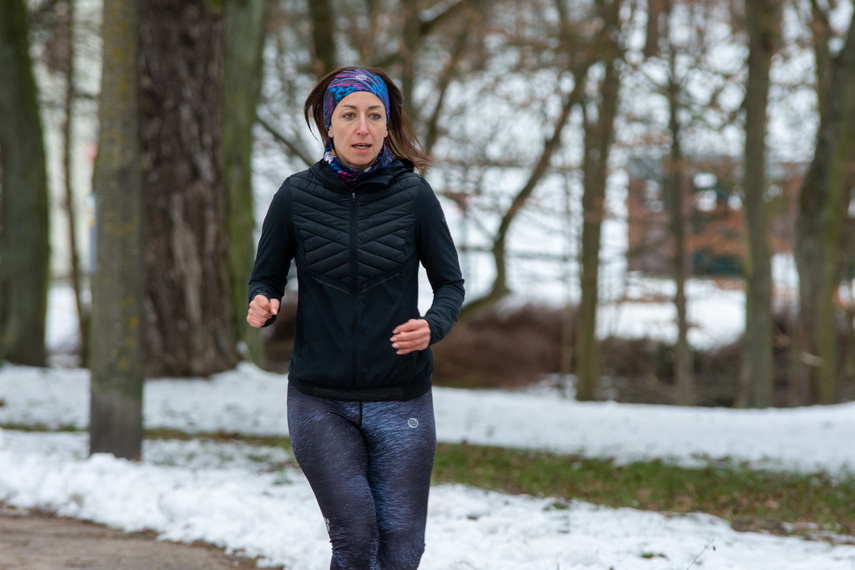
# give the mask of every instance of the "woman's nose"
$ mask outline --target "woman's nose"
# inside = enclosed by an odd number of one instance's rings
[[[367,119],[366,117],[362,117],[358,119],[357,128],[357,132],[361,134],[363,133],[367,133],[368,131]]]

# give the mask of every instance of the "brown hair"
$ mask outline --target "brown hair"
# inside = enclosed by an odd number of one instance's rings
[[[312,118],[325,144],[329,143],[329,138],[324,120],[323,105],[324,94],[329,83],[341,72],[347,70],[362,69],[376,75],[382,79],[386,85],[389,97],[390,111],[387,142],[387,147],[394,156],[411,161],[418,170],[423,170],[430,166],[430,158],[421,150],[419,141],[412,129],[403,109],[403,96],[400,90],[382,69],[370,67],[357,68],[353,67],[343,67],[330,72],[319,81],[309,94],[304,105],[304,114],[306,121],[310,128]]]

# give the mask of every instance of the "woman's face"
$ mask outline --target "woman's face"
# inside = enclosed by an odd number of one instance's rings
[[[375,94],[365,91],[356,91],[343,98],[335,108],[332,115],[328,135],[333,139],[336,155],[345,165],[357,170],[363,170],[370,166],[379,154],[388,131],[386,126],[387,120],[383,103]]]

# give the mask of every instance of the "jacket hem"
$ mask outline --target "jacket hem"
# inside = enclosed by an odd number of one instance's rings
[[[315,397],[349,401],[405,401],[420,397],[431,389],[432,381],[430,371],[424,377],[418,378],[412,382],[405,385],[393,386],[344,388],[340,387],[318,386],[289,376],[289,383],[302,393]]]

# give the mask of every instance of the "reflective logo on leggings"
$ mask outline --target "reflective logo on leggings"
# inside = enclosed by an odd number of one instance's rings
[[[419,424],[418,420],[415,418],[410,418],[408,421],[408,426],[411,428],[417,428]]]

